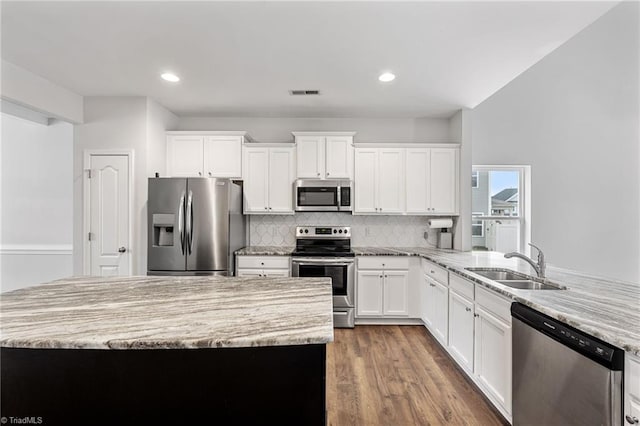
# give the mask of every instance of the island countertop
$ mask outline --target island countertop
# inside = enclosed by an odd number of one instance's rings
[[[0,313],[1,338],[0,346],[18,348],[115,349],[175,349],[272,346],[322,344],[333,341],[332,287],[329,278],[249,278],[227,277],[135,277],[75,277],[1,294]]]

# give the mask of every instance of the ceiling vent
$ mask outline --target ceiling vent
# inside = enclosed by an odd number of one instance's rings
[[[320,95],[320,91],[318,90],[289,90],[290,95],[305,95],[303,96],[310,95]]]

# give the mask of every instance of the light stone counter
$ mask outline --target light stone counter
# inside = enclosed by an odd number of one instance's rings
[[[0,294],[0,346],[18,348],[132,349],[173,349],[268,346],[323,344],[333,340],[333,317],[331,280],[327,278],[245,278],[223,277],[76,277]]]

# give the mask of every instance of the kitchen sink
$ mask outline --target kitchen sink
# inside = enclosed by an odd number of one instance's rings
[[[513,271],[505,269],[499,269],[477,268],[465,268],[468,270],[489,279],[498,281],[501,280],[525,280],[530,278],[527,275]]]
[[[509,269],[493,268],[470,267],[464,269],[509,287],[516,289],[539,290],[565,290],[565,287],[546,281],[515,271]]]
[[[560,290],[564,289],[556,285],[547,284],[531,280],[523,279],[517,280],[494,280],[500,283],[509,287],[517,289],[538,290]]]

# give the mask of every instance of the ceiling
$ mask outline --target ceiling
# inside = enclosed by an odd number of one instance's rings
[[[1,2],[2,58],[42,76],[81,95],[129,95],[150,96],[180,116],[345,117],[447,117],[463,106],[471,109],[614,6],[617,2],[267,2]],[[290,97],[289,89],[319,89],[320,96]],[[183,79],[173,84],[160,80],[159,74],[170,69]],[[389,70],[398,75],[395,81],[384,84],[377,81],[379,73]]]

